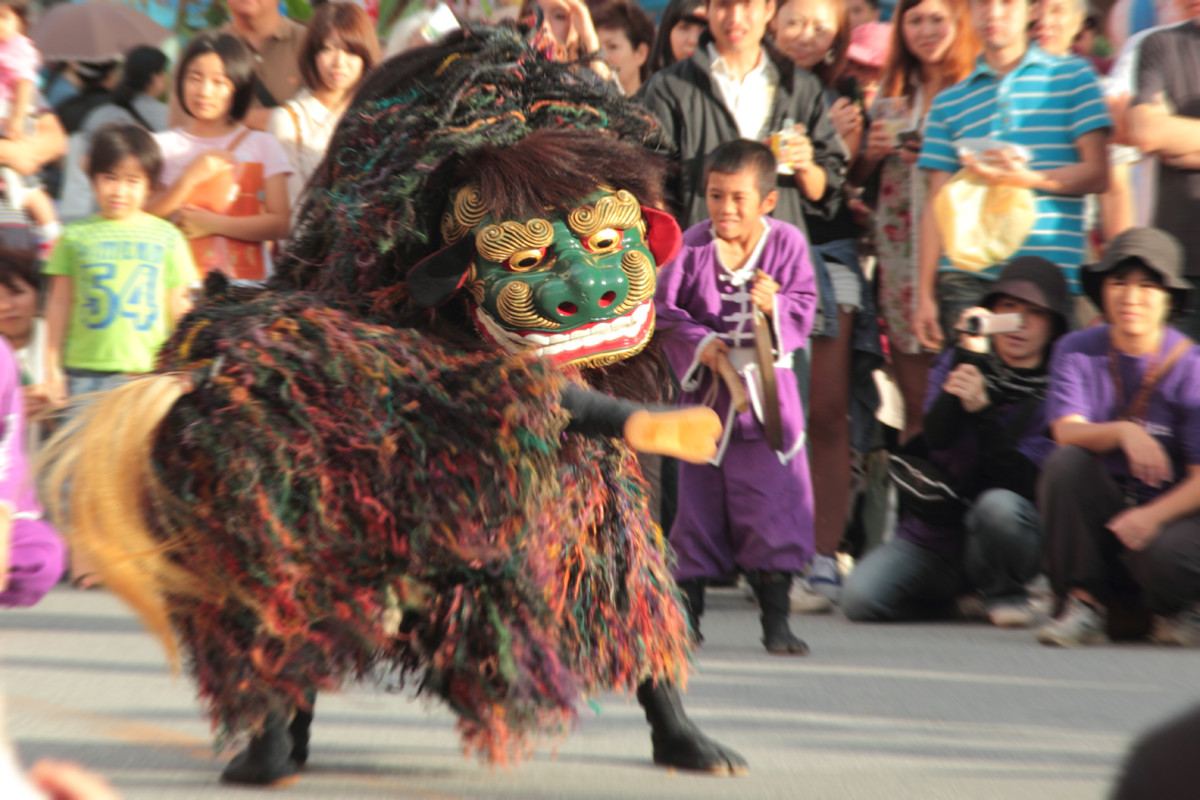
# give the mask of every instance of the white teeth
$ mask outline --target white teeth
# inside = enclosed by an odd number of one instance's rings
[[[488,334],[510,352],[534,349],[543,357],[600,346],[610,341],[633,335],[644,327],[652,311],[652,300],[647,300],[628,314],[612,321],[597,323],[572,331],[560,334],[529,333],[518,334],[503,328],[481,308],[476,307],[475,316],[482,324]]]

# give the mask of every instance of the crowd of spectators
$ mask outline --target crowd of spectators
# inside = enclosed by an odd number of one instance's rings
[[[749,525],[770,506],[812,505],[786,543],[727,549],[731,558],[687,563],[679,577],[697,623],[706,586],[745,572],[762,602],[778,606],[782,590],[792,613],[844,612],[854,622],[976,614],[1002,627],[1038,626],[1039,642],[1070,646],[1145,634],[1164,644],[1200,646],[1200,318],[1192,302],[1200,279],[1200,73],[1200,8],[1128,37],[1115,59],[1101,49],[1106,22],[1081,0],[902,0],[892,10],[870,0],[670,0],[657,21],[633,0],[527,0],[517,14],[538,17],[555,56],[652,111],[674,146],[669,209],[696,244],[723,240],[711,176],[744,174],[759,153],[713,168],[712,151],[735,142],[767,143],[776,162],[773,180],[746,183],[750,207],[796,229],[816,293],[802,342],[785,357],[803,423],[804,468],[789,474],[805,486],[726,512]],[[423,8],[385,32],[354,2],[322,2],[305,25],[284,16],[272,0],[226,0],[229,22],[186,41],[175,65],[156,47],[138,47],[119,59],[38,66],[26,0],[0,0],[0,331],[15,355],[0,347],[0,403],[5,406],[3,448],[32,448],[70,398],[115,385],[146,369],[203,274],[216,270],[244,283],[263,282],[343,111],[380,59],[438,35],[453,18],[446,8]],[[61,572],[62,554],[19,474],[0,483],[0,517],[7,568],[0,578],[0,603],[34,603]],[[666,532],[684,552],[698,518],[687,486],[705,485],[704,467],[685,472],[682,490],[670,465],[654,476]],[[899,476],[881,498],[863,496],[864,475],[890,462],[870,455],[892,450],[891,470],[936,484],[949,495],[923,505]],[[1009,199],[1010,216],[946,221],[970,185]],[[771,652],[807,652],[777,616],[764,636]],[[882,532],[863,531],[862,507],[874,502],[892,511]],[[1002,251],[970,261],[968,238],[1013,239]],[[745,223],[741,268],[759,258],[757,223]],[[770,315],[776,284],[752,276],[758,305]],[[1048,577],[1048,610],[1030,597],[1040,573]],[[77,586],[89,586],[89,564],[74,559],[69,571]],[[717,251],[693,261],[735,275]]]
[[[839,606],[850,555],[866,561],[850,580],[846,616],[871,621],[953,612],[964,594],[982,598],[988,619],[1007,626],[1038,622],[1026,585],[1045,570],[1055,597],[1047,642],[1096,641],[1108,602],[1129,603],[1129,582],[1142,586],[1166,640],[1200,645],[1200,559],[1174,550],[1169,580],[1134,555],[1165,539],[1193,541],[1199,502],[1188,495],[1200,461],[1200,400],[1175,384],[1192,368],[1194,349],[1166,365],[1168,345],[1200,332],[1190,296],[1200,278],[1200,235],[1193,224],[1200,166],[1200,22],[1183,18],[1129,37],[1116,60],[1098,49],[1105,25],[1081,0],[902,0],[892,9],[868,0],[670,0],[657,20],[633,0],[527,0],[517,14],[538,17],[553,54],[653,112],[676,149],[667,197],[682,229],[709,221],[708,158],[717,147],[741,140],[768,144],[777,163],[768,214],[803,234],[817,292],[810,334],[789,356],[803,413],[812,522],[796,534],[811,557],[789,589],[792,612],[827,612]],[[40,419],[86,388],[107,387],[141,371],[187,300],[171,293],[216,270],[249,284],[264,280],[343,111],[380,59],[438,35],[454,15],[431,5],[385,31],[354,2],[322,2],[305,24],[286,18],[270,0],[227,0],[228,23],[186,41],[175,65],[155,47],[137,47],[120,59],[37,66],[37,52],[22,31],[30,16],[25,0],[0,0],[0,235],[0,296],[9,342],[18,353],[26,411]],[[953,472],[964,511],[932,528],[896,496],[868,497],[860,492],[882,449]],[[1012,200],[1004,220],[946,220],[972,186]],[[1113,475],[1112,508],[1089,504],[1087,521],[1062,503],[1103,471]],[[669,467],[656,479],[664,527],[671,536],[678,479]],[[1024,326],[986,336],[963,331],[990,315],[1018,315]],[[875,501],[895,511],[882,532],[863,532],[861,507]],[[153,274],[123,268],[119,254],[140,242],[139,258],[154,244]],[[1014,239],[1003,252],[972,261],[963,255],[976,238]],[[1140,313],[1147,302],[1157,328],[1128,340],[1121,326]],[[1067,384],[1087,379],[1116,383],[1107,401]],[[40,245],[44,277],[31,281],[23,253]],[[1138,386],[1148,387],[1150,412],[1129,410]],[[121,344],[97,351],[96,330],[107,329]],[[1038,490],[1038,467],[1065,462]],[[721,582],[728,574],[687,574],[688,582]],[[86,586],[88,565],[75,562],[72,577]],[[753,577],[762,564],[729,564]],[[1153,417],[1160,394],[1171,414]],[[1003,477],[979,462],[1006,463]],[[107,273],[92,264],[105,247]]]

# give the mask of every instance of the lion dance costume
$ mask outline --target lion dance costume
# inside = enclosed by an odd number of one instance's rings
[[[652,338],[655,267],[678,249],[678,226],[659,211],[663,144],[650,117],[581,67],[552,62],[520,28],[479,26],[387,63],[370,77],[345,116],[299,210],[291,244],[267,289],[237,288],[210,274],[204,297],[162,350],[157,371],[95,401],[50,449],[49,484],[67,495],[74,541],[100,564],[103,581],[136,609],[177,660],[177,641],[220,738],[251,736],[223,777],[241,783],[278,783],[293,777],[305,759],[315,693],[358,680],[398,680],[446,701],[456,713],[466,749],[496,763],[526,754],[539,737],[564,731],[584,694],[636,690],[650,722],[656,763],[719,773],[745,771],[741,757],[706,737],[685,717],[675,687],[686,675],[689,632],[631,448],[615,437],[668,380]]]

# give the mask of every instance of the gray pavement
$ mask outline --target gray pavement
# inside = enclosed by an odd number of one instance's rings
[[[1198,653],[1136,644],[1072,651],[1044,649],[1027,633],[959,623],[888,626],[853,625],[838,617],[793,618],[793,627],[813,648],[808,658],[770,657],[760,647],[756,611],[735,592],[713,592],[703,626],[707,639],[689,687],[686,707],[709,733],[737,748],[752,762],[749,777],[719,780],[653,769],[647,729],[636,702],[605,696],[583,710],[575,732],[560,741],[547,743],[516,767],[490,768],[462,756],[449,712],[408,696],[358,688],[319,699],[309,768],[300,782],[275,794],[294,798],[805,798],[997,800],[1004,798],[1103,798],[1130,740],[1144,728],[1199,701]],[[171,678],[157,645],[111,595],[59,588],[34,609],[0,613],[0,680],[8,696],[8,726],[25,764],[44,756],[74,759],[108,775],[129,800],[262,797],[262,791],[231,790],[216,783],[221,764],[187,677]]]

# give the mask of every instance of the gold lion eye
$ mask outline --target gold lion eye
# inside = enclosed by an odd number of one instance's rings
[[[522,250],[516,252],[506,260],[505,265],[510,271],[523,272],[536,268],[543,261],[546,252],[546,248],[533,248]]]
[[[583,242],[586,249],[596,253],[605,253],[617,250],[622,243],[623,231],[609,227],[601,230],[587,237]]]

